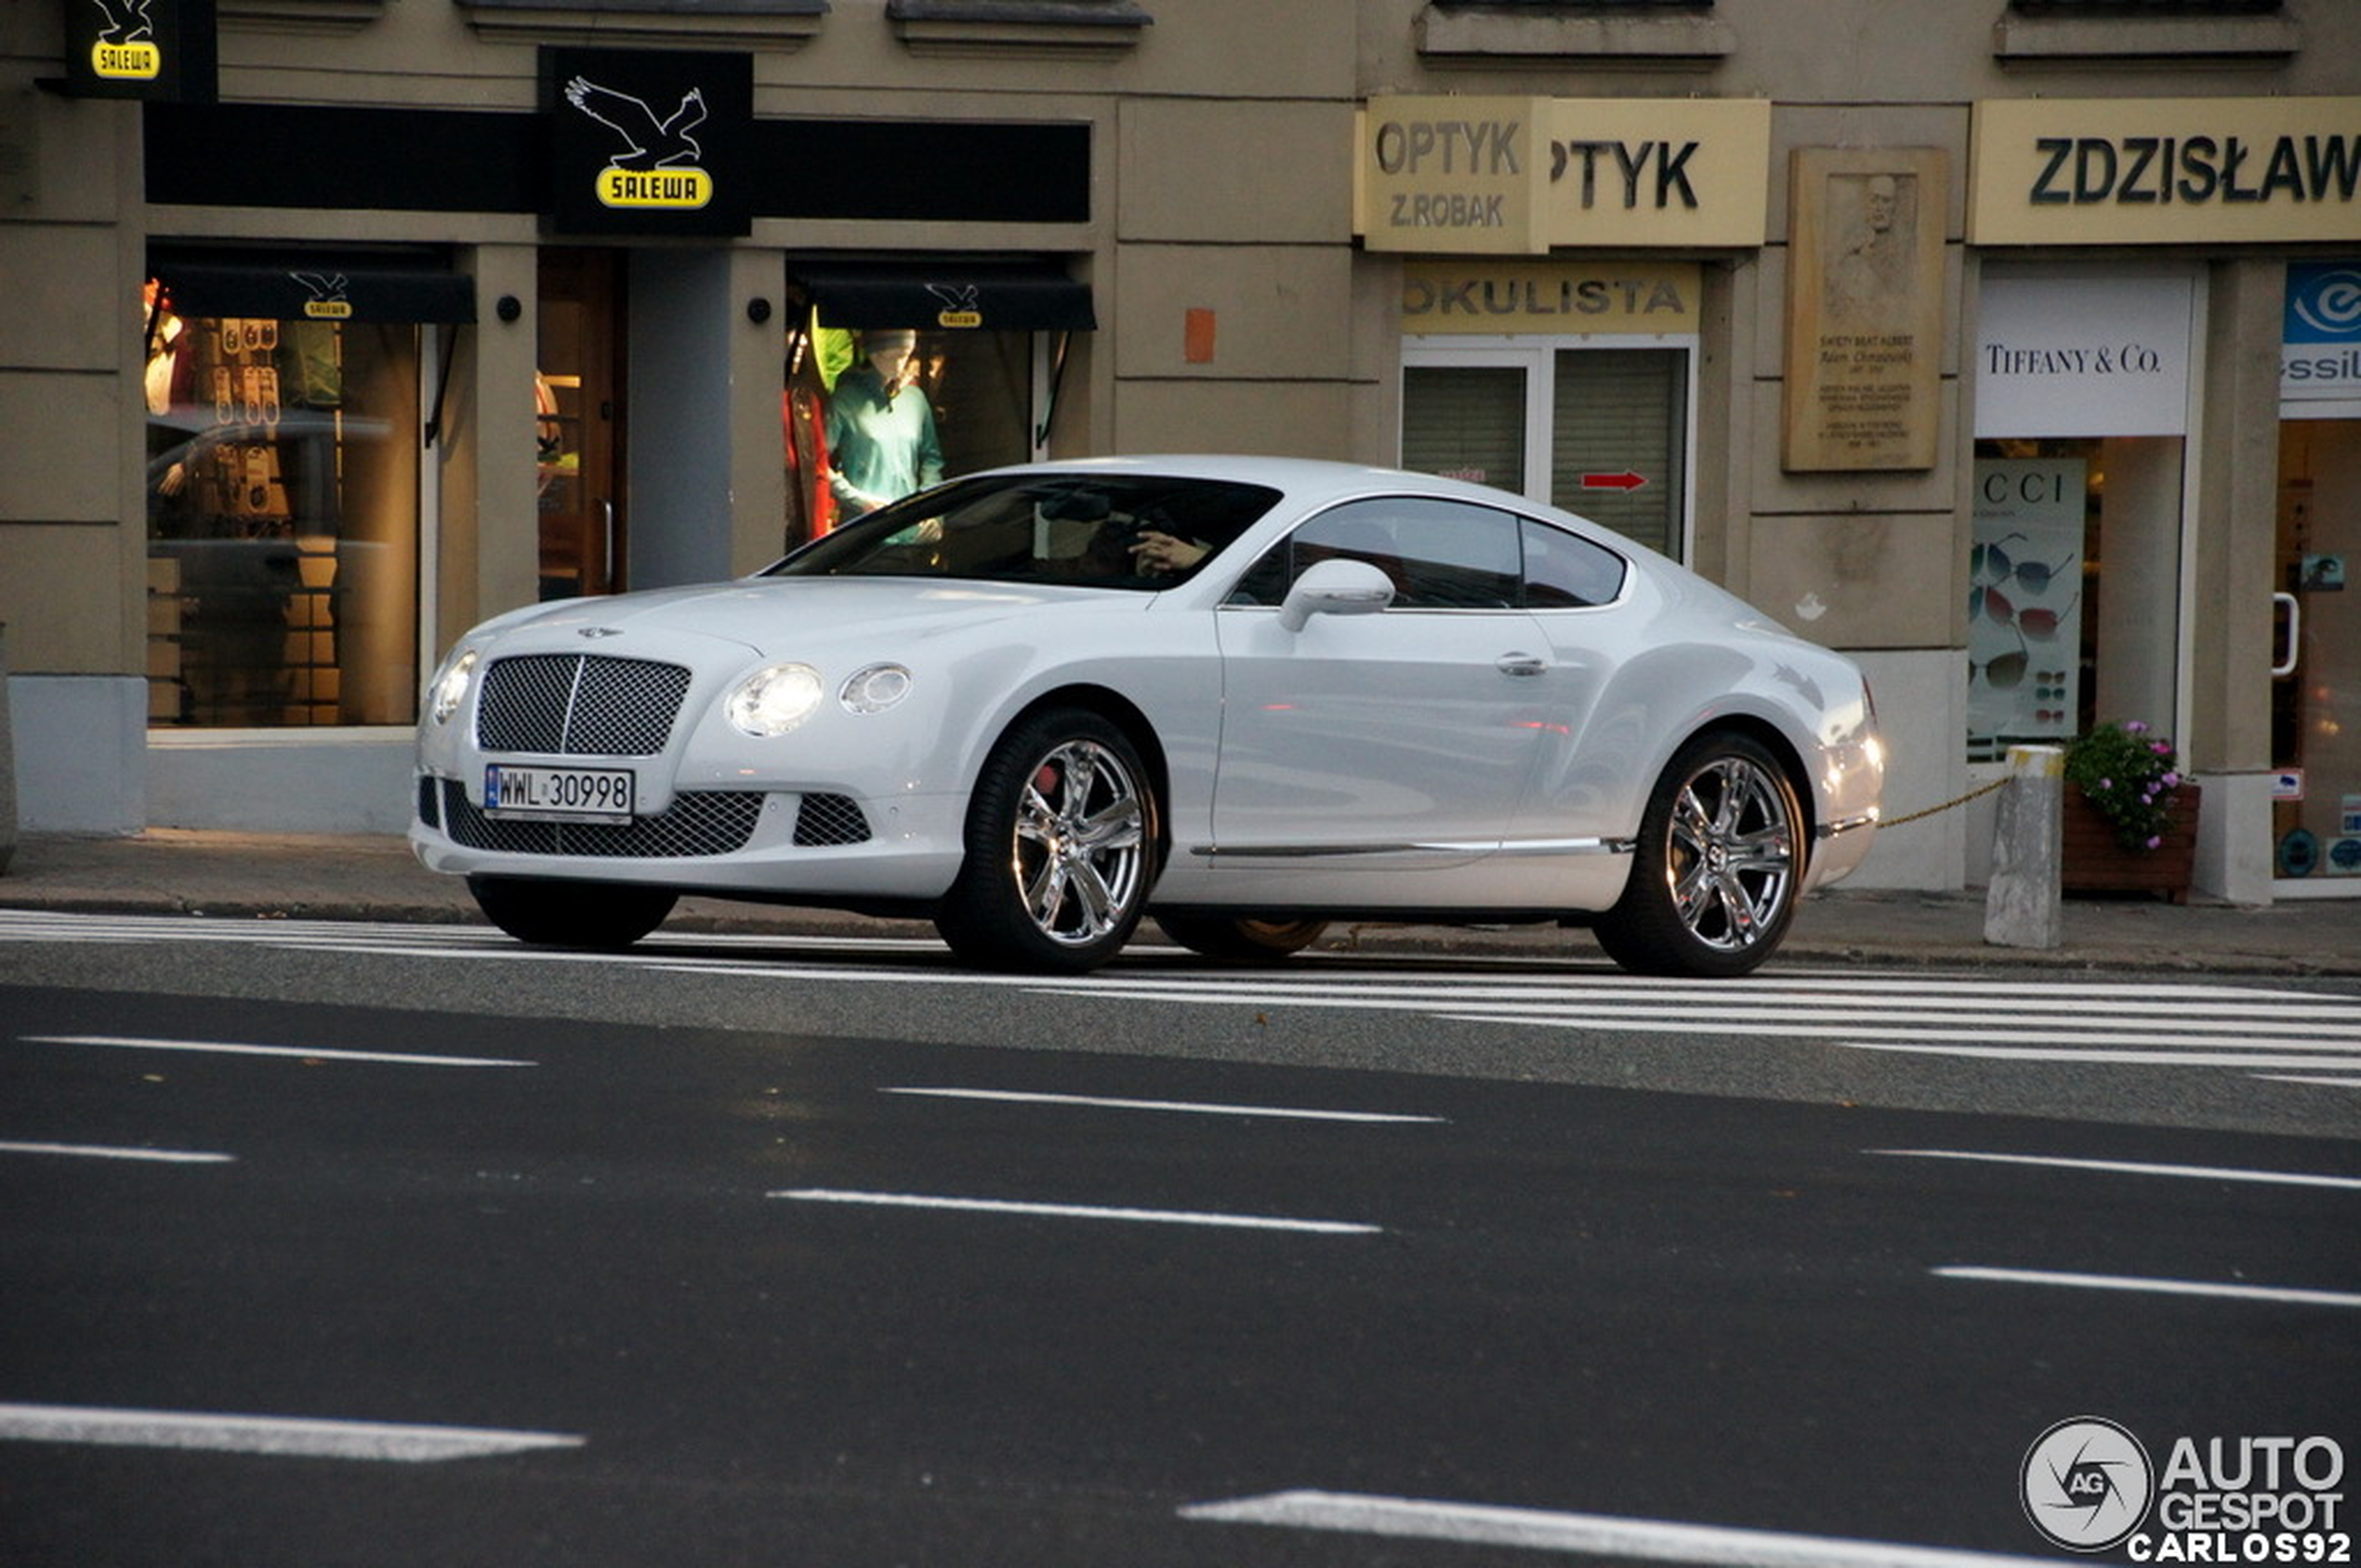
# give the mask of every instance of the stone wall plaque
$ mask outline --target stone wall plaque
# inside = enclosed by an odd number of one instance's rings
[[[1932,468],[1937,451],[1948,158],[1942,149],[1806,149],[1791,154],[1791,208],[1783,467],[1789,471],[1906,470]]]

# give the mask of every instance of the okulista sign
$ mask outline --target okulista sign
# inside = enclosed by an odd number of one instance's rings
[[[1980,102],[1975,111],[1975,183],[1971,204],[1971,239],[1979,244],[2291,242],[2361,238],[2361,98],[2163,100],[2006,100]]]

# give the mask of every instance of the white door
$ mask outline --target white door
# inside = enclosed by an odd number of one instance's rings
[[[1495,852],[1526,791],[1544,733],[1548,639],[1523,608],[1517,521],[1510,513],[1429,499],[1352,502],[1309,521],[1248,573],[1218,619],[1223,664],[1224,718],[1214,806],[1217,866],[1299,862],[1308,876],[1332,871],[1447,869]],[[1315,560],[1341,556],[1373,562],[1395,580],[1395,604],[1377,615],[1315,615],[1299,631],[1283,626],[1275,611],[1289,582]]]

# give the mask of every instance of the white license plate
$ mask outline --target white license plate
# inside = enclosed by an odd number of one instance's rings
[[[624,824],[633,819],[636,778],[630,770],[530,767],[487,764],[484,781],[484,810],[489,816],[509,820],[560,821]]]

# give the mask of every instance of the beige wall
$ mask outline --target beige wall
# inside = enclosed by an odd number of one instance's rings
[[[1930,791],[1931,758],[1956,755],[1968,482],[1978,252],[1965,243],[1972,105],[1986,99],[2361,94],[2361,4],[2289,0],[2277,18],[2120,23],[2010,17],[2003,0],[1727,0],[1705,13],[1627,16],[1441,9],[1420,0],[1138,0],[1154,20],[1140,29],[995,27],[904,36],[877,0],[837,0],[820,20],[612,13],[544,18],[440,0],[323,6],[324,23],[294,23],[284,0],[220,0],[224,99],[527,111],[535,107],[537,43],[752,49],[758,114],[1081,122],[1092,127],[1092,213],[1075,224],[984,224],[759,220],[729,261],[732,296],[774,292],[787,257],[823,251],[1007,252],[1063,257],[1093,283],[1101,330],[1074,343],[1052,452],[1230,449],[1393,460],[1398,448],[1400,257],[1366,253],[1352,239],[1352,112],[1372,94],[1770,99],[1764,243],[1689,253],[1706,277],[1699,330],[1695,564],[1817,638],[1869,654],[1910,699],[1887,711]],[[17,308],[0,376],[0,608],[16,669],[135,678],[144,669],[143,429],[128,313],[150,238],[447,244],[477,281],[480,323],[459,336],[442,454],[433,653],[468,625],[535,593],[530,398],[537,220],[534,216],[149,207],[139,191],[138,109],[47,95],[63,0],[0,5],[0,270]],[[1800,147],[1935,147],[1949,159],[1937,462],[1902,473],[1790,474],[1782,468],[1789,152]],[[2192,760],[2228,772],[2263,767],[2270,740],[2251,701],[2267,627],[2239,611],[2268,573],[2279,252],[2157,251],[2212,266],[2201,448]],[[774,406],[759,333],[730,339],[732,564],[764,560],[778,514]],[[1211,357],[1185,355],[1189,311],[1212,313]],[[523,305],[518,324],[495,320],[502,295]],[[1957,880],[1957,836],[1933,855]]]

